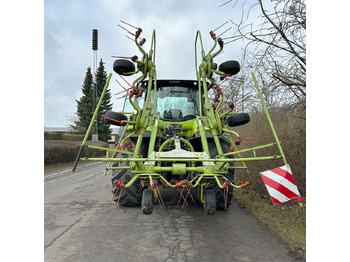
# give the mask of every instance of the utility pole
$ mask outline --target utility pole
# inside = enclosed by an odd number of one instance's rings
[[[92,32],[92,40],[93,60],[93,64],[92,68],[93,74],[94,83],[96,83],[96,76],[97,60],[98,40],[98,31],[97,29],[93,29]],[[93,114],[95,110],[97,105],[98,97],[98,92],[96,84],[94,84],[93,87]],[[95,133],[92,134],[92,139],[93,141],[97,141],[98,139],[98,122],[96,117],[95,124]]]

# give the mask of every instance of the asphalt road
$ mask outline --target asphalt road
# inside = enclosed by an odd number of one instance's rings
[[[159,205],[155,205],[153,213],[149,215],[143,215],[140,208],[117,207],[115,203],[109,204],[111,193],[110,173],[103,177],[105,163],[92,163],[87,165],[79,165],[75,173],[70,170],[64,170],[46,175],[45,182],[45,238],[44,249],[45,261],[49,262],[70,261],[204,261],[296,261],[284,243],[277,239],[248,212],[235,203],[226,211],[218,211],[212,216],[204,215],[203,210],[198,204],[182,208],[175,205],[170,205],[161,209]]]

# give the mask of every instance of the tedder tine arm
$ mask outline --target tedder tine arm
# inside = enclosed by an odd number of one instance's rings
[[[97,106],[96,107],[94,114],[91,120],[90,124],[86,133],[83,141],[76,159],[72,170],[74,173],[76,168],[82,152],[86,142],[89,136],[94,123],[101,105],[108,87],[109,85],[110,80],[112,76],[112,73],[110,73],[107,80],[102,93],[99,101]]]

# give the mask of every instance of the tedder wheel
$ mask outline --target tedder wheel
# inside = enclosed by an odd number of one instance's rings
[[[125,115],[112,111],[107,111],[104,115],[105,118],[107,122],[108,123],[112,125],[119,126],[126,126],[126,123],[121,123],[122,120],[127,120],[127,117]]]
[[[140,206],[141,202],[140,195],[141,193],[139,192],[141,183],[137,179],[131,186],[127,188],[123,188],[122,194],[119,200],[119,204],[123,206],[132,207]],[[112,187],[114,187],[114,184],[119,180],[125,184],[129,182],[134,176],[129,169],[114,169],[112,172]],[[130,141],[132,146],[131,148],[127,147],[127,143],[124,144],[126,150],[131,152],[135,149],[136,139],[130,138]],[[146,151],[146,141],[143,141],[141,145],[140,152],[141,155],[144,155]],[[132,155],[128,154],[123,154],[122,158],[132,157]],[[121,162],[120,166],[128,166],[128,162]],[[117,162],[113,164],[113,167],[118,166]],[[117,195],[114,200],[117,201],[119,197]],[[119,155],[116,157],[120,157]]]
[[[233,75],[237,74],[240,70],[240,66],[239,62],[238,62],[234,60],[229,60],[219,65],[219,71],[221,71],[228,75]]]
[[[204,192],[204,197],[205,201],[204,206],[204,213],[207,215],[211,215],[215,214],[216,208],[217,208],[216,203],[216,198],[214,190],[206,189]]]
[[[113,69],[117,74],[124,75],[129,75],[127,74],[135,71],[135,65],[131,61],[123,59],[118,59],[114,61],[113,65]]]
[[[245,124],[249,122],[250,121],[250,117],[248,113],[238,113],[236,114],[231,116],[227,118],[227,124],[231,127],[240,126]]]
[[[151,214],[153,211],[154,196],[154,192],[153,189],[145,189],[142,194],[141,211],[142,209],[143,214]]]
[[[232,187],[229,187],[228,191],[227,200],[227,205],[225,205],[225,199],[226,199],[224,190],[220,188],[216,183],[211,189],[213,190],[216,196],[216,203],[217,209],[221,210],[225,210],[230,206],[233,195],[233,191]],[[208,143],[210,155],[211,159],[218,155],[217,149],[215,143],[213,139],[208,139]],[[222,138],[220,138],[220,143],[224,154],[229,152],[230,145],[227,141]],[[227,173],[225,175],[233,184],[234,178],[234,169],[228,169]],[[230,162],[229,165],[233,167],[233,162]],[[231,155],[229,156],[226,157],[232,158],[235,156]]]

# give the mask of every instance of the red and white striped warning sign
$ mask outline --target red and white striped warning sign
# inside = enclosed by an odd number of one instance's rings
[[[300,196],[300,194],[297,187],[289,165],[284,166],[280,167],[262,172],[260,174],[266,186],[271,198],[273,204],[277,204],[285,202],[291,199],[296,198]]]

